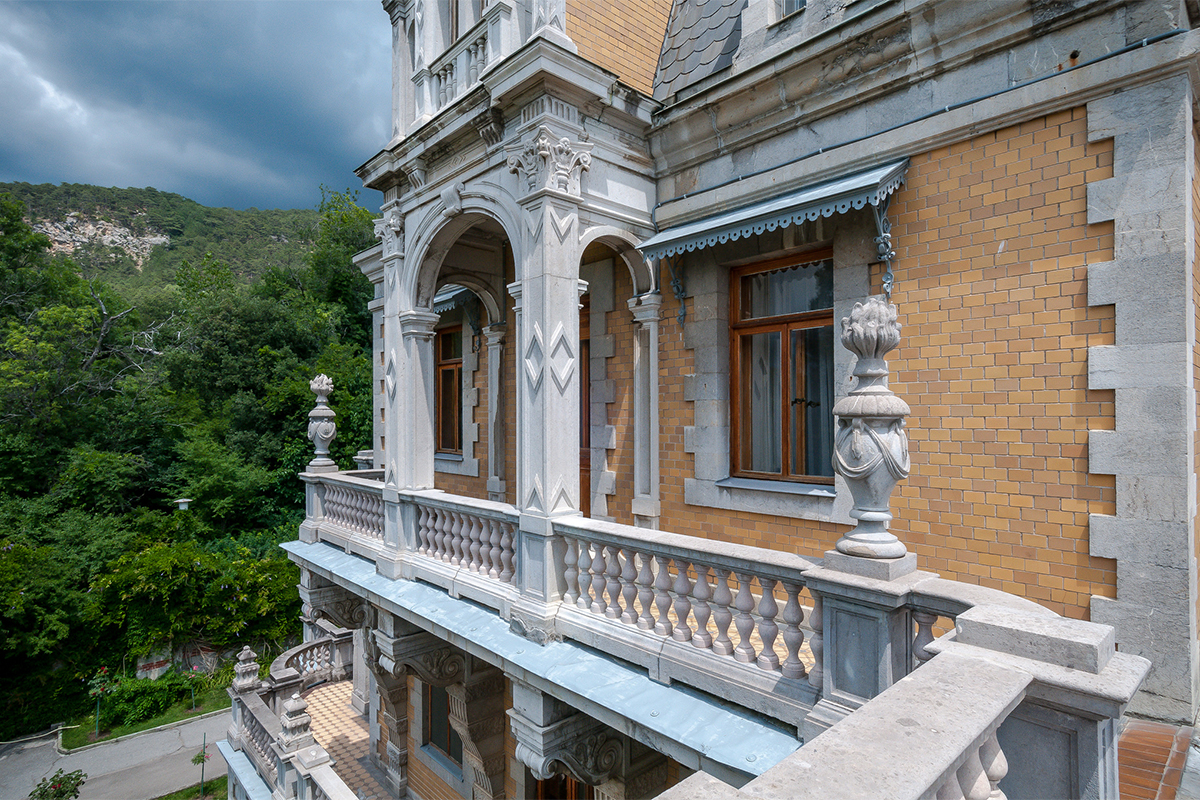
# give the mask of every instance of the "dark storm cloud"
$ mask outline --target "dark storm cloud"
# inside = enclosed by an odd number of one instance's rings
[[[386,144],[390,130],[390,26],[378,0],[226,2],[92,2],[0,2],[0,181],[73,182],[120,186],[149,186],[182,194],[205,204],[238,207],[311,207],[317,203],[320,183],[336,189],[359,185],[351,171]],[[363,193],[365,203],[377,206],[377,194]]]

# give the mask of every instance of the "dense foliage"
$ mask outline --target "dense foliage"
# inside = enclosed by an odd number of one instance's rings
[[[297,571],[276,545],[292,538],[303,512],[303,491],[296,475],[311,456],[305,418],[314,398],[307,384],[317,371],[331,376],[340,431],[332,454],[345,468],[370,440],[369,284],[351,263],[351,255],[371,242],[371,218],[349,195],[327,193],[297,256],[250,264],[207,251],[171,262],[168,281],[155,285],[108,280],[85,259],[51,255],[49,240],[32,229],[22,200],[0,193],[0,741],[88,711],[89,680],[103,669],[131,672],[138,656],[199,640],[222,652],[245,642],[281,642],[298,634]],[[136,189],[142,203],[131,212],[122,191],[64,185],[40,194],[32,216],[61,215],[87,202],[129,225],[173,225],[184,233],[203,224],[225,232],[226,209],[208,209],[174,195]],[[146,714],[179,692],[172,678],[158,690],[126,680],[122,703],[109,703],[111,721]],[[172,499],[192,498],[190,511],[175,511]]]

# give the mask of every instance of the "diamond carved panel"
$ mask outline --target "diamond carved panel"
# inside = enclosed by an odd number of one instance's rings
[[[544,366],[543,343],[543,336],[539,325],[535,322],[532,328],[532,332],[524,355],[525,368],[531,391],[536,395],[540,387]]]
[[[565,392],[572,375],[575,363],[575,359],[571,342],[566,334],[564,326],[559,322],[551,339],[551,346],[549,363],[552,376],[560,392]]]

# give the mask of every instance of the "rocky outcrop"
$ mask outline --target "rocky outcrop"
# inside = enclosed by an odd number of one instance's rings
[[[33,223],[33,228],[51,239],[51,252],[71,255],[80,247],[100,245],[120,249],[132,259],[139,271],[155,247],[168,244],[171,240],[165,233],[149,230],[140,236],[130,229],[102,219],[91,219],[77,212],[71,212],[62,221],[41,220]]]

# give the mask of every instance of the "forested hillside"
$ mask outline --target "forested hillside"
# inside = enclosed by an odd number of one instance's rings
[[[229,265],[241,279],[255,279],[274,267],[299,267],[316,238],[318,217],[316,210],[241,210],[205,207],[182,196],[153,189],[121,189],[79,184],[0,183],[0,194],[8,193],[24,204],[33,227],[51,238],[53,251],[69,255],[84,272],[101,277],[134,296],[144,287],[154,288],[173,281],[176,269],[183,260],[195,264],[207,254]],[[138,239],[150,246],[140,248],[127,246]]]
[[[345,468],[370,440],[370,285],[352,265],[351,254],[373,243],[371,215],[345,194],[328,194],[317,211],[244,212],[206,208],[184,198],[154,191],[0,184],[0,741],[79,715],[89,708],[88,683],[103,667],[115,672],[162,646],[202,640],[218,650],[265,641],[281,642],[298,634],[297,571],[275,545],[294,536],[303,512],[303,491],[296,475],[310,457],[305,415],[315,400],[307,384],[317,371],[330,375],[336,387],[331,401],[340,425],[333,455]],[[30,226],[62,225],[73,215],[77,225],[108,223],[139,237],[167,236],[169,243],[152,245],[139,266],[121,238],[68,250]],[[193,498],[190,511],[176,511],[171,500]]]

